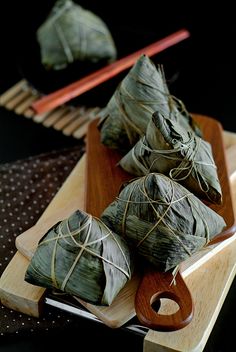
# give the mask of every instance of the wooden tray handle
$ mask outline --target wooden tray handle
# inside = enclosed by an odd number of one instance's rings
[[[135,307],[137,316],[141,323],[152,329],[162,331],[171,331],[180,329],[189,324],[193,316],[193,303],[190,291],[188,289],[179,271],[178,272],[173,283],[173,276],[171,272],[167,272],[165,273],[156,271],[152,269],[145,274],[138,288],[135,299]],[[154,304],[162,298],[167,298],[173,300],[178,304],[179,308],[174,314],[160,314],[153,308]]]

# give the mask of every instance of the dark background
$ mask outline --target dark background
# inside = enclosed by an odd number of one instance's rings
[[[177,79],[171,88],[173,93],[183,100],[189,111],[209,115],[220,120],[226,129],[235,129],[233,121],[236,111],[236,106],[234,98],[236,90],[235,85],[236,74],[235,65],[235,49],[236,27],[233,8],[227,2],[206,6],[205,2],[190,2],[186,4],[182,2],[157,2],[153,10],[154,1],[144,1],[137,4],[127,1],[76,1],[93,11],[104,19],[114,35],[115,42],[122,50],[118,53],[122,56],[157,40],[181,28],[187,28],[191,34],[191,39],[184,43],[156,57],[155,62],[163,63],[167,75],[167,79],[171,79],[174,74]],[[12,82],[19,73],[19,62],[30,60],[35,54],[35,31],[46,16],[54,1],[11,1],[1,6],[0,24],[1,28],[1,68],[0,73],[1,86]]]
[[[126,1],[80,1],[80,4],[102,17],[114,34],[114,38],[121,51],[119,55],[134,51],[181,28],[187,28],[191,34],[191,38],[162,54],[155,57],[155,63],[163,63],[167,79],[170,83],[171,92],[183,101],[189,111],[204,114],[218,119],[225,129],[236,132],[236,90],[235,83],[236,77],[235,58],[236,29],[235,12],[232,7],[225,2],[206,7],[204,2],[173,3],[169,2],[161,3],[152,1],[146,0],[139,4]],[[54,1],[37,1],[8,1],[0,6],[0,41],[1,45],[0,62],[0,91],[2,92],[22,77],[22,61],[32,62],[35,54],[35,31],[46,16]],[[47,129],[31,121],[0,108],[0,163],[13,160],[63,147],[75,145],[77,141],[70,137],[66,137],[52,129]],[[114,350],[142,350],[142,341],[137,338],[137,344],[125,334],[85,323],[82,320],[81,325],[79,345],[87,345],[87,350],[109,350],[113,349],[109,343],[115,344]],[[236,312],[235,297],[236,287],[234,282],[225,302],[206,347],[205,351],[224,352],[233,350],[234,338],[234,323],[230,324]],[[60,338],[58,334],[41,338],[37,336],[6,341],[0,347],[0,351],[37,351],[47,345],[58,349],[62,348],[64,338],[65,344],[74,337],[75,344],[79,332],[72,329],[66,336]],[[102,87],[100,93],[106,101],[108,90],[112,94],[114,87]],[[86,340],[83,336],[86,332],[95,336],[96,343],[93,339]]]
[[[191,32],[191,38],[186,44],[178,45],[178,49],[157,57],[158,62],[162,62],[167,72],[167,78],[171,77],[173,72],[179,74],[173,90],[185,103],[189,111],[210,115],[222,121],[225,129],[232,129],[236,125],[232,123],[236,112],[234,100],[236,71],[235,66],[236,59],[235,50],[236,26],[234,9],[225,2],[212,5],[200,1],[196,2],[166,2],[144,1],[136,4],[130,1],[87,1],[83,0],[79,2],[102,17],[114,33],[116,42],[125,47],[125,52],[131,52],[135,48],[139,48],[179,29],[185,27]],[[0,21],[1,31],[1,80],[14,80],[16,72],[16,62],[27,50],[27,59],[33,51],[34,32],[45,17],[54,1],[11,1],[1,6],[2,8]],[[168,70],[170,66],[170,75]]]

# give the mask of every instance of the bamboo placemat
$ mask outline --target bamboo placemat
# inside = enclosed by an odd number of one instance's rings
[[[17,114],[25,117],[43,125],[48,128],[51,127],[59,131],[68,136],[72,136],[78,139],[82,138],[85,136],[89,122],[96,117],[101,108],[97,107],[92,107],[63,105],[49,112],[42,114],[37,114],[30,108],[31,104],[42,96],[38,91],[31,87],[29,83],[24,78],[0,95],[0,106],[2,106],[9,110],[13,111]]]

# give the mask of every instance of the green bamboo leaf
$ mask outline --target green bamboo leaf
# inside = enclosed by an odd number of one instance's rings
[[[171,95],[167,86],[163,70],[161,66],[156,67],[152,61],[147,56],[142,55],[128,73],[119,85],[107,105],[100,114],[101,142],[111,148],[117,148],[123,151],[127,151],[145,134],[147,126],[154,112],[157,111],[170,118],[175,121],[177,121],[188,130],[193,130],[198,133],[200,133],[199,129],[195,124],[181,101]]]
[[[213,237],[221,232],[226,225],[223,218],[199,200],[199,199],[178,183],[174,181],[162,174],[151,173],[145,176],[140,177],[128,183],[119,194],[115,201],[110,204],[104,211],[101,218],[114,232],[123,236],[137,253],[162,270],[168,270],[174,267],[197,251],[209,242]]]
[[[129,250],[127,245],[124,240],[114,233],[100,220],[78,210],[69,217],[51,228],[40,242],[36,251],[27,269],[25,280],[33,284],[49,288],[55,288],[67,293],[74,295],[94,304],[110,305],[116,296],[126,283],[131,277],[132,269],[132,264]]]
[[[176,122],[164,117],[160,113],[156,112],[153,116],[148,125],[145,136],[137,142],[135,146],[121,159],[120,164],[124,169],[134,175],[141,176],[151,172],[157,172],[162,173],[168,176],[173,180],[179,182],[196,195],[202,199],[205,199],[219,205],[222,201],[222,193],[215,162],[213,157],[211,145],[191,131],[187,130]]]
[[[58,0],[55,4],[48,17],[37,31],[37,38],[40,45],[42,64],[48,68],[59,69],[65,68],[69,64],[77,60],[84,61],[97,62],[101,60],[114,61],[117,55],[115,45],[111,34],[108,28],[101,18],[96,15],[92,12],[84,9],[70,0]]]

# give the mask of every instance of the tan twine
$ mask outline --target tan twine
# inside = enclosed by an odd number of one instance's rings
[[[62,222],[58,224],[58,235],[49,239],[45,239],[38,245],[41,246],[54,241],[54,245],[51,260],[51,278],[54,285],[57,289],[64,291],[65,287],[73,272],[84,252],[86,252],[94,256],[111,265],[121,272],[129,279],[131,278],[131,270],[129,264],[125,255],[120,245],[111,230],[98,218],[88,215],[88,217],[84,223],[81,227],[73,231],[70,230],[68,219],[62,221],[65,223],[66,221],[66,233],[64,234],[62,230]],[[65,277],[60,287],[56,278],[56,254],[59,240],[64,240],[68,245],[72,245],[68,241],[68,239],[71,239],[76,247],[81,248],[73,263],[65,276]],[[127,271],[111,261],[95,252],[89,247],[94,244],[101,242],[109,236],[112,236],[118,247],[123,257],[127,267]],[[94,219],[106,229],[106,234],[95,240],[89,241],[91,233],[92,225]],[[87,231],[85,241],[82,243],[75,239],[75,235],[76,236],[80,235],[82,231]]]
[[[169,171],[169,176],[172,180],[177,182],[182,181],[188,178],[194,169],[197,181],[201,190],[206,193],[209,191],[209,185],[205,176],[198,169],[197,165],[214,167],[212,168],[217,169],[213,159],[209,153],[208,155],[211,161],[210,163],[205,162],[197,159],[199,148],[202,142],[202,139],[196,136],[192,132],[191,137],[187,143],[180,143],[179,141],[179,146],[169,150],[163,150],[153,149],[149,147],[145,144],[145,136],[140,139],[139,143],[141,150],[149,151],[149,153],[158,155],[158,157],[153,160],[149,168],[145,167],[138,159],[135,154],[135,148],[132,149],[131,156],[133,161],[140,170],[145,174],[152,172],[155,164],[159,159],[161,157],[171,160],[180,162],[177,167],[173,168]],[[180,152],[185,152],[185,156],[181,158],[176,155]],[[174,138],[171,143],[176,144],[177,141]]]
[[[58,2],[57,6],[54,7],[51,17],[47,19],[48,23],[51,23],[54,27],[63,50],[68,62],[71,63],[74,61],[74,56],[67,39],[62,28],[61,27],[60,23],[58,21],[63,14],[71,8],[73,4],[72,1],[64,0],[66,1],[62,1]]]

